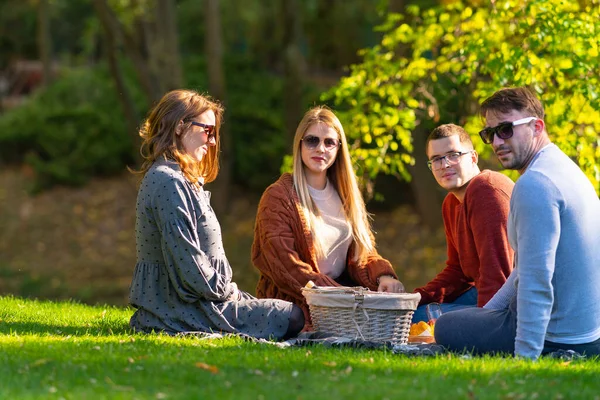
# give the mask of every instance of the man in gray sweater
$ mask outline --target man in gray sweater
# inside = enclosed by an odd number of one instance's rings
[[[513,190],[507,227],[509,241],[515,252],[515,269],[501,289],[482,309],[469,309],[444,314],[437,322],[435,332],[436,341],[454,351],[469,350],[479,353],[513,353],[517,356],[536,359],[542,354],[558,350],[572,350],[588,355],[600,355],[600,202],[591,183],[574,162],[549,140],[544,121],[544,111],[541,102],[527,88],[511,88],[498,91],[483,102],[481,112],[486,121],[486,128],[479,133],[483,141],[491,146],[504,168],[516,169],[521,175]]]

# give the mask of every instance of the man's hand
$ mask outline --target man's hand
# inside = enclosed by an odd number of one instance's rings
[[[379,282],[378,291],[383,292],[397,293],[401,293],[405,292],[404,285],[398,280],[391,276],[385,276],[379,277]]]

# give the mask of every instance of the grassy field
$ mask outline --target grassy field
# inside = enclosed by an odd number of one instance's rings
[[[536,362],[499,358],[479,358],[467,359],[448,354],[434,358],[405,357],[382,350],[330,349],[319,346],[281,349],[270,345],[246,342],[236,338],[210,340],[134,334],[128,328],[127,321],[132,311],[126,308],[90,306],[69,302],[43,302],[11,297],[0,297],[0,399],[171,399],[186,398],[205,399],[438,399],[600,399],[600,363],[593,361],[566,361],[545,359]]]

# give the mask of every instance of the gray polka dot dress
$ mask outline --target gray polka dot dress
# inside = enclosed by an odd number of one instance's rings
[[[219,223],[210,204],[210,192],[196,188],[185,179],[177,163],[161,159],[148,170],[142,181],[137,200],[136,213],[136,230],[137,260],[129,296],[130,303],[137,309],[130,321],[132,328],[145,332],[164,331],[171,333],[192,331],[241,333],[260,338],[281,338],[287,330],[292,303],[273,299],[257,299],[247,293],[238,290],[232,279],[232,271],[224,252]]]

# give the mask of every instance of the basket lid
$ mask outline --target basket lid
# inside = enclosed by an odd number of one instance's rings
[[[422,295],[418,293],[397,293],[377,292],[369,291],[368,289],[362,290],[358,288],[340,287],[320,287],[318,288],[303,288],[302,292],[306,299],[308,305],[331,307],[353,307],[357,301],[362,301],[363,308],[394,310],[416,310]]]

